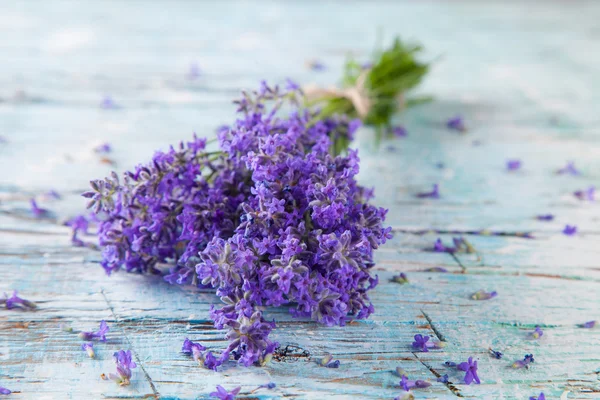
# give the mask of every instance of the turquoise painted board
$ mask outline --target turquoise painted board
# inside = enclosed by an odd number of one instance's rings
[[[15,289],[40,305],[36,312],[0,310],[0,385],[14,390],[14,399],[203,399],[219,384],[229,389],[241,385],[240,398],[390,399],[402,394],[392,370],[399,366],[413,379],[431,379],[431,388],[413,391],[416,398],[527,399],[544,391],[547,399],[591,399],[600,397],[600,329],[577,328],[579,323],[600,318],[600,206],[575,199],[571,192],[599,184],[600,175],[600,57],[598,20],[600,3],[579,1],[517,2],[344,2],[340,1],[236,2],[76,2],[1,3],[0,8],[0,138],[0,262],[0,292]],[[397,119],[410,131],[407,138],[386,142],[377,150],[372,144],[372,132],[362,129],[356,143],[362,159],[360,180],[376,189],[377,203],[387,208],[396,236],[376,254],[381,285],[372,293],[377,312],[370,320],[353,322],[344,328],[329,328],[291,318],[283,308],[267,311],[279,324],[272,336],[285,346],[297,346],[298,355],[275,361],[265,368],[229,367],[218,373],[201,368],[179,351],[185,336],[216,349],[224,347],[223,334],[212,327],[206,312],[218,299],[209,292],[170,286],[160,280],[120,273],[108,278],[99,266],[97,251],[70,247],[69,230],[61,223],[82,211],[85,202],[79,196],[90,179],[106,176],[112,168],[122,171],[149,158],[153,151],[197,134],[211,136],[217,126],[234,118],[231,101],[242,88],[254,88],[262,78],[277,82],[291,76],[303,84],[334,84],[348,52],[365,61],[376,43],[379,29],[386,43],[397,33],[424,43],[427,59],[437,59],[420,92],[435,96],[435,102],[411,110]],[[447,243],[458,234],[422,232],[434,229],[444,231],[531,231],[535,237],[465,235],[478,254],[451,254],[427,252],[439,236]],[[121,348],[131,349],[139,366],[129,387],[119,387],[100,376],[113,370],[112,353]],[[61,324],[79,330],[94,329],[103,318],[111,325],[108,343],[96,345],[97,358],[91,361],[80,348],[80,339],[60,329]],[[445,361],[464,362],[470,355],[478,360],[482,385],[462,385],[461,374],[443,366]],[[410,346],[416,332],[446,340],[445,349],[416,354]],[[469,129],[465,135],[446,130],[445,119],[461,113]],[[340,369],[322,368],[312,361],[328,351],[341,361]],[[28,202],[33,196],[53,217],[37,221],[30,213]],[[107,142],[113,146],[111,167],[92,151],[96,145]],[[536,361],[528,371],[511,369],[511,362],[533,352]],[[413,194],[430,189],[439,182],[442,199],[418,200]],[[573,159],[583,175],[565,177],[554,172]],[[496,290],[499,296],[488,301],[472,301],[469,296],[478,289]],[[509,158],[523,159],[523,169],[510,174],[504,166]],[[407,286],[390,283],[390,277],[404,271],[411,281]],[[323,72],[310,71],[304,63],[317,58],[327,67]],[[578,234],[570,238],[560,233],[566,224],[578,225]],[[537,324],[545,329],[541,341],[527,338]],[[108,95],[118,107],[106,110],[99,106]],[[556,214],[553,222],[538,222],[536,214]],[[500,361],[488,353],[489,346],[506,354]],[[59,201],[43,195],[53,188],[63,196]],[[436,383],[437,376],[448,373],[452,384]],[[425,272],[436,265],[449,269],[449,273]],[[201,71],[198,77],[188,75],[194,62]],[[276,389],[254,389],[272,380]]]

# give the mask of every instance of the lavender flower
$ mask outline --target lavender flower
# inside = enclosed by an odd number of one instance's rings
[[[18,297],[16,289],[10,298],[5,292],[4,294],[5,298],[0,300],[0,304],[5,304],[6,309],[11,309],[20,308],[26,310],[32,310],[38,307],[34,302]]]
[[[537,396],[532,396],[528,399],[531,400],[546,400],[545,396],[543,392],[541,392],[539,396],[535,397]]]
[[[117,374],[109,373],[109,378],[114,381],[121,386],[125,386],[129,385],[132,374],[131,370],[137,367],[136,363],[132,361],[131,350],[123,351],[125,350],[120,350],[114,353],[113,357],[116,364]]]
[[[583,201],[585,200],[590,201],[594,201],[595,199],[595,187],[592,186],[585,190],[580,190],[573,192],[574,196]]]
[[[550,221],[554,220],[555,216],[551,214],[543,214],[545,215],[540,215],[536,216],[536,219],[540,221]]]
[[[456,367],[458,364],[454,362],[450,361],[447,361],[443,364],[447,367]]]
[[[594,328],[598,323],[598,321],[592,320],[579,325],[579,327],[589,329]]]
[[[441,342],[437,342],[429,341],[430,337],[426,335],[424,336],[420,334],[416,334],[414,337],[414,342],[412,343],[412,347],[418,349],[423,352],[428,352],[430,348],[437,349],[445,347],[445,343]]]
[[[331,354],[327,354],[319,361],[319,365],[324,366],[328,368],[339,368],[340,364],[340,360],[333,360],[333,356]]]
[[[518,369],[525,368],[529,369],[529,365],[535,361],[533,355],[531,354],[526,354],[523,360],[519,360],[515,361],[512,365],[512,368]]]
[[[426,388],[432,385],[431,384],[431,383],[427,381],[421,380],[409,380],[406,375],[402,375],[400,383],[400,385],[404,390],[408,392],[411,388]]]
[[[396,283],[402,284],[406,284],[410,282],[409,281],[405,273],[401,273],[398,275],[393,275],[390,281]]]
[[[0,386],[0,394],[5,395],[10,395],[12,393],[11,390],[8,389]]]
[[[568,161],[565,167],[561,168],[562,169],[557,170],[557,174],[562,174],[579,175],[582,173],[578,170],[576,168],[573,161]]]
[[[467,130],[463,120],[461,116],[455,116],[455,117],[448,119],[446,123],[447,128],[451,130],[455,130],[460,132],[464,132]]]
[[[95,332],[92,331],[90,332],[81,331],[78,336],[83,340],[90,341],[94,339],[97,339],[102,342],[106,342],[106,334],[110,329],[105,320],[102,320],[100,323],[99,330]]]
[[[93,347],[93,343],[89,342],[90,343],[83,343],[81,347],[82,349],[82,350],[86,351],[86,352],[90,358],[95,358],[95,353]]]
[[[408,133],[406,129],[402,126],[398,125],[391,128],[391,132],[392,132],[394,136],[399,137],[406,137]]]
[[[472,357],[469,357],[467,362],[463,362],[457,365],[457,368],[462,371],[466,371],[464,379],[465,384],[470,385],[474,380],[478,384],[480,384],[480,380],[477,374],[477,361],[473,361]]]
[[[454,249],[451,248],[448,248],[445,246],[440,238],[438,238],[434,243],[433,250],[436,252],[450,252]]]
[[[103,251],[101,263],[108,275],[119,270],[151,274],[161,273],[160,264],[171,264],[171,269],[163,278],[173,284],[189,284],[214,288],[224,304],[210,313],[216,328],[225,330],[229,344],[218,357],[209,352],[203,355],[205,367],[215,369],[232,357],[245,366],[268,363],[277,344],[267,338],[276,324],[264,319],[260,307],[290,305],[290,312],[297,317],[307,317],[326,325],[343,325],[350,319],[367,318],[374,310],[367,293],[379,283],[372,274],[374,250],[391,237],[391,229],[383,226],[387,210],[369,205],[372,192],[358,185],[355,178],[359,168],[358,153],[352,149],[342,156],[358,125],[344,117],[317,118],[318,113],[298,107],[301,91],[283,91],[263,83],[260,89],[236,102],[241,116],[229,129],[218,133],[219,150],[207,151],[206,140],[198,138],[154,155],[152,162],[137,167],[134,171],[91,182],[92,190],[83,194],[90,200],[88,206],[99,214],[98,237]],[[293,108],[283,117],[280,109],[285,101]]]
[[[489,348],[489,353],[497,359],[501,359],[503,357],[503,353],[499,352],[501,351],[496,351],[491,348]]]
[[[99,145],[94,148],[94,152],[104,154],[106,153],[110,153],[112,150],[112,148],[110,144],[108,143],[104,143]]]
[[[538,326],[536,326],[534,331],[531,333],[530,334],[531,337],[535,339],[538,339],[542,337],[544,333],[542,329]]]
[[[507,170],[511,171],[515,171],[521,168],[522,162],[519,160],[514,159],[512,160],[508,160],[506,164],[507,168]]]
[[[575,235],[577,231],[577,227],[574,225],[569,225],[567,224],[564,228],[562,232],[564,234],[568,236],[571,236]]]
[[[497,291],[487,292],[483,289],[476,292],[471,295],[471,299],[476,300],[488,300],[497,296]]]
[[[204,363],[204,357],[202,351],[206,350],[206,348],[200,344],[192,341],[186,338],[184,341],[181,351],[186,354],[191,355],[195,361],[200,363]]]
[[[32,198],[30,201],[31,211],[34,217],[37,218],[41,218],[46,216],[50,213],[49,212],[48,210],[40,207],[38,207],[36,200]]]
[[[440,197],[439,190],[439,186],[438,184],[434,184],[431,192],[424,192],[418,193],[417,192],[416,197],[420,198],[424,198],[439,199]]]
[[[229,392],[220,385],[218,385],[217,384],[216,391],[210,393],[210,397],[215,397],[221,400],[234,400],[237,395],[240,391],[242,387],[237,387],[232,390]]]
[[[449,378],[448,374],[443,374],[445,375],[440,376],[437,378],[437,382],[444,383],[442,384],[447,384],[449,382]]]

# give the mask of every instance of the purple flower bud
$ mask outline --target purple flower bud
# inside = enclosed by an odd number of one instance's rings
[[[3,387],[0,387],[0,394],[5,395],[10,395],[12,393],[11,390],[8,389]]]
[[[544,215],[540,215],[536,216],[536,219],[540,221],[550,221],[554,220],[555,216],[551,214],[546,214]]]
[[[464,124],[463,120],[461,116],[455,116],[455,117],[448,119],[446,123],[447,128],[451,130],[455,130],[460,132],[464,132],[467,130]]]
[[[444,273],[448,273],[448,270],[445,268],[441,267],[437,266],[439,267],[433,267],[425,269],[424,272],[433,272]]]
[[[102,154],[110,153],[112,150],[112,148],[110,144],[108,143],[104,143],[99,145],[94,148],[94,152]]]
[[[536,326],[534,331],[531,333],[530,334],[531,337],[535,339],[538,339],[542,337],[544,333],[542,329],[538,326]]]
[[[580,200],[585,201],[585,200],[590,201],[594,201],[595,199],[595,187],[592,186],[585,190],[580,190],[573,192],[574,196]]]
[[[437,382],[443,383],[445,384],[449,382],[449,378],[448,374],[443,374],[445,375],[440,376],[437,378]]]
[[[576,234],[577,230],[577,226],[573,225],[569,225],[567,224],[564,228],[562,232],[564,234],[568,236],[572,236]]]
[[[598,321],[594,320],[592,320],[584,323],[578,326],[581,326],[579,327],[590,329],[595,327],[598,323]]]
[[[136,363],[132,361],[132,356],[130,350],[124,351],[125,350],[120,350],[114,353],[113,358],[116,364],[117,374],[109,373],[109,378],[114,381],[121,386],[125,386],[129,385],[132,374],[131,370],[137,367]]]
[[[513,159],[515,160],[508,160],[506,164],[508,170],[511,171],[515,171],[521,168],[522,162],[519,160]]]
[[[83,343],[81,347],[82,349],[82,350],[86,351],[89,357],[91,358],[95,358],[95,353],[93,347],[93,343],[89,342],[90,343]]]
[[[424,192],[418,193],[417,192],[416,197],[420,198],[424,198],[439,199],[440,197],[439,190],[439,186],[438,184],[434,184],[431,192]]]
[[[559,174],[580,175],[582,173],[578,170],[577,170],[575,166],[573,161],[568,161],[565,167],[561,168],[562,169],[557,170],[557,174]]]

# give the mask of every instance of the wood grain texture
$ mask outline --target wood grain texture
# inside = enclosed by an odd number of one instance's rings
[[[314,2],[181,2],[41,2],[0,4],[0,136],[7,141],[0,144],[0,292],[15,289],[40,305],[36,312],[0,310],[0,385],[15,390],[14,399],[187,399],[206,398],[218,383],[229,389],[242,385],[241,398],[373,399],[392,398],[402,393],[392,372],[399,365],[414,379],[433,380],[430,389],[414,391],[417,398],[527,399],[543,390],[548,398],[590,399],[600,397],[600,329],[579,329],[576,324],[600,318],[600,208],[597,203],[577,201],[570,192],[597,184],[600,177],[600,104],[598,3],[578,1],[522,2]],[[108,278],[98,265],[99,253],[69,246],[69,230],[60,223],[84,209],[81,194],[90,179],[107,175],[111,170],[91,149],[101,142],[111,142],[117,171],[148,159],[154,150],[190,137],[193,132],[210,136],[217,126],[234,118],[231,102],[241,88],[254,88],[262,78],[277,81],[289,76],[303,83],[335,83],[348,51],[365,60],[374,46],[378,27],[387,41],[397,33],[425,43],[429,60],[441,55],[420,91],[435,96],[436,102],[411,110],[397,119],[409,129],[409,137],[374,148],[370,131],[361,130],[357,142],[362,161],[360,180],[376,189],[377,204],[390,209],[389,222],[398,233],[376,256],[381,283],[372,294],[377,311],[370,320],[353,322],[344,328],[329,328],[291,318],[283,308],[269,310],[266,315],[279,321],[273,339],[310,351],[312,359],[301,357],[259,368],[228,367],[221,373],[204,370],[179,352],[185,336],[218,350],[226,343],[207,318],[210,305],[219,300],[211,293],[170,286],[160,280],[121,273]],[[536,239],[465,235],[480,253],[452,255],[426,251],[438,236],[449,242],[453,235],[415,234],[427,229],[458,230],[532,231]],[[113,369],[112,353],[119,348],[132,349],[139,366],[129,387],[121,388],[99,377]],[[96,345],[97,360],[87,359],[76,336],[60,330],[61,323],[77,330],[95,328],[102,318],[111,326],[108,343]],[[465,361],[470,355],[478,359],[482,385],[461,385],[461,374],[443,367],[444,361]],[[415,354],[409,346],[415,333],[443,336],[446,349]],[[444,120],[456,114],[463,114],[470,131],[463,136],[445,130]],[[28,200],[34,196],[53,213],[49,219],[35,220],[28,211]],[[341,361],[340,369],[322,368],[312,361],[328,351]],[[415,199],[414,193],[427,190],[438,181],[443,198],[429,201]],[[512,370],[510,363],[532,352],[537,360],[530,370]],[[584,173],[579,178],[553,174],[571,159]],[[478,289],[498,290],[499,296],[489,301],[473,301],[468,296]],[[512,174],[504,171],[506,158],[522,158],[523,169]],[[321,73],[307,70],[304,63],[317,58],[329,68]],[[402,271],[408,273],[410,285],[389,283],[390,276]],[[560,233],[565,224],[577,224],[580,234],[570,238]],[[526,337],[538,323],[546,332],[539,342]],[[111,96],[119,108],[104,111],[99,106],[104,96]],[[185,74],[194,61],[202,70],[201,76],[191,81]],[[555,213],[558,219],[548,223],[535,221],[535,214]],[[63,194],[62,200],[48,200],[42,195],[52,188]],[[488,356],[489,346],[506,353],[501,361]],[[436,375],[448,373],[453,386],[435,382]],[[451,273],[424,272],[433,266],[445,266]],[[278,388],[253,390],[272,380]]]

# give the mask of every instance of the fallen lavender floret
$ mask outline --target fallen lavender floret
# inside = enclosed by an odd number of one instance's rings
[[[598,321],[594,320],[592,320],[579,325],[578,326],[582,328],[590,329],[595,327],[598,323]]]
[[[93,331],[88,332],[82,331],[77,335],[83,340],[89,341],[95,339],[97,339],[102,342],[106,342],[106,334],[110,329],[108,325],[104,319],[100,323],[99,330],[95,332]]]
[[[493,298],[497,296],[497,291],[487,292],[483,289],[476,292],[471,295],[471,299],[476,300],[488,300]]]
[[[543,392],[541,392],[538,397],[534,396],[530,396],[529,400],[546,400],[545,396]]]
[[[398,275],[393,275],[390,281],[396,283],[401,284],[405,284],[409,283],[409,281],[407,276],[405,273],[401,273]]]
[[[541,338],[542,337],[544,333],[540,326],[536,326],[534,331],[529,334],[532,338],[537,339]]]
[[[418,193],[417,192],[416,197],[421,198],[423,198],[440,199],[439,186],[438,184],[434,184],[431,192],[424,192]]]
[[[82,350],[86,351],[86,352],[90,358],[95,358],[95,353],[93,347],[93,343],[89,342],[90,343],[83,343],[81,347],[82,349]]]
[[[446,123],[447,128],[451,130],[455,130],[461,132],[466,132],[467,129],[461,116],[455,116],[455,117],[448,119]]]
[[[116,364],[117,374],[109,373],[108,377],[116,382],[120,386],[125,386],[129,385],[132,374],[131,370],[137,367],[136,363],[132,361],[131,350],[123,351],[125,350],[120,350],[114,353],[113,357]]]
[[[558,174],[562,174],[579,175],[582,173],[577,169],[576,168],[574,164],[574,161],[568,161],[565,167],[559,169],[556,173]]]
[[[423,352],[428,352],[430,348],[435,349],[439,349],[445,347],[445,342],[438,342],[430,341],[430,336],[418,334],[414,336],[414,342],[412,343],[412,347],[418,349]]]
[[[33,199],[30,199],[30,206],[31,212],[35,218],[41,218],[46,216],[49,214],[49,210],[39,207],[35,199],[31,198]]]
[[[408,392],[411,388],[426,388],[432,385],[431,384],[431,383],[427,381],[421,380],[409,380],[406,375],[402,375],[400,383],[400,385],[404,390]]]
[[[4,293],[5,298],[0,300],[0,304],[4,304],[7,310],[18,308],[26,310],[32,310],[37,308],[37,305],[33,302],[22,298],[17,295],[18,293],[15,289],[11,297]]]
[[[574,236],[577,232],[577,226],[573,225],[569,225],[567,224],[564,228],[562,232],[565,235],[570,236]]]
[[[340,364],[340,360],[333,360],[333,356],[331,354],[327,354],[317,363],[320,365],[329,368],[339,368]]]
[[[534,358],[532,354],[526,354],[523,360],[518,360],[514,362],[511,366],[516,369],[526,368],[528,369],[530,364],[534,362]]]
[[[326,325],[343,325],[349,320],[367,318],[374,310],[367,293],[378,284],[378,278],[372,276],[373,251],[391,237],[391,229],[383,226],[387,210],[367,204],[373,192],[358,185],[355,178],[359,168],[358,152],[351,150],[342,156],[358,124],[343,117],[319,118],[319,113],[299,107],[301,92],[289,85],[286,91],[263,84],[259,91],[237,102],[242,117],[228,129],[218,132],[219,150],[209,151],[205,140],[197,138],[165,153],[156,153],[151,163],[139,167],[120,178],[114,173],[108,179],[91,182],[92,190],[83,195],[90,199],[89,208],[104,215],[98,228],[99,242],[103,248],[102,265],[108,274],[124,268],[128,272],[159,273],[162,264],[173,265],[164,278],[171,283],[215,288],[224,305],[211,310],[210,315],[218,329],[226,329],[230,344],[218,357],[209,352],[204,355],[204,366],[215,369],[231,357],[245,366],[268,363],[277,345],[267,337],[276,324],[263,318],[263,307],[290,305],[292,316],[309,318]],[[285,117],[278,117],[284,103],[293,108]]]
[[[6,388],[0,386],[0,394],[5,395],[9,395],[13,392],[12,391]]]
[[[460,363],[455,367],[458,369],[466,372],[464,379],[465,384],[470,385],[474,380],[477,384],[481,383],[477,373],[478,368],[477,365],[477,361],[473,361],[472,357],[469,357],[467,362]]]
[[[231,392],[230,392],[225,389],[220,385],[216,385],[216,391],[209,394],[211,397],[215,397],[221,400],[235,400],[235,398],[240,391],[242,387],[237,387],[231,390]]]

